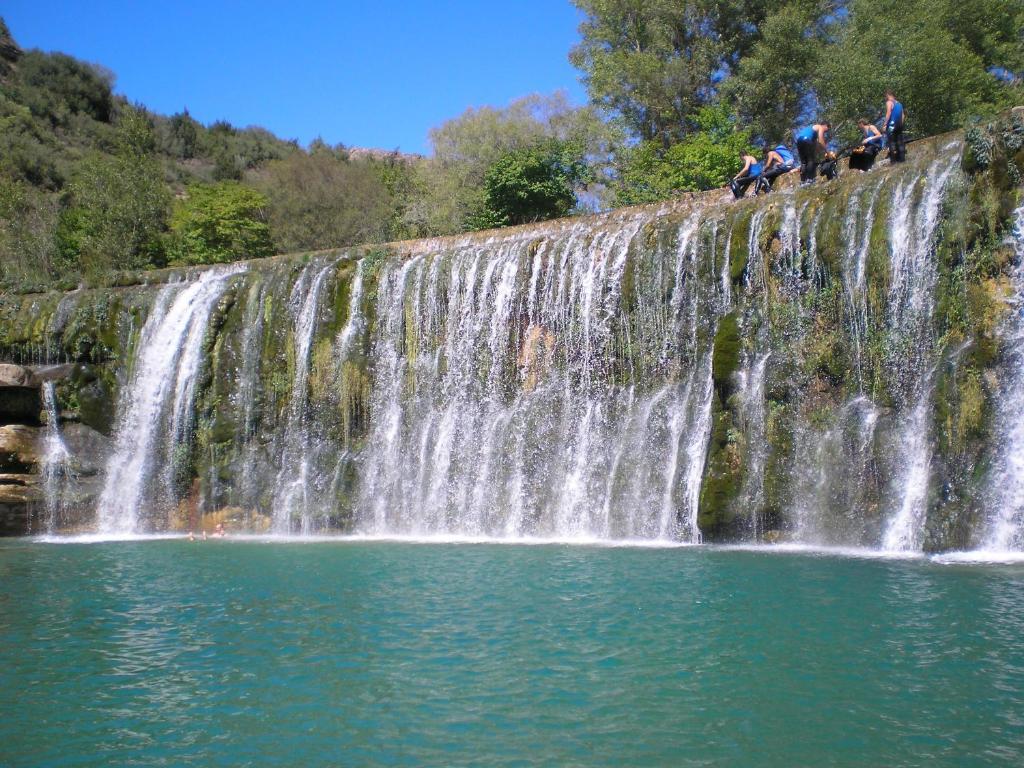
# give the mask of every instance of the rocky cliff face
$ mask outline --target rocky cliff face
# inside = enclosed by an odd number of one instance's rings
[[[38,368],[23,382],[12,372],[4,382],[3,509],[49,508],[48,514],[8,513],[8,529],[95,525],[114,531],[194,527],[204,513],[240,527],[286,531],[342,530],[370,533],[797,541],[904,549],[950,549],[977,545],[992,517],[989,466],[1005,446],[993,418],[1011,373],[1006,335],[1019,259],[1011,231],[1024,165],[1024,109],[990,125],[912,145],[912,161],[802,190],[785,184],[767,197],[733,203],[721,191],[603,215],[467,236],[271,259],[225,269],[173,270],[139,276],[145,283],[70,293],[0,297],[0,359],[31,366],[64,364],[53,386],[56,417],[46,418]],[[41,448],[51,418],[59,421],[68,453],[58,507],[41,492]]]

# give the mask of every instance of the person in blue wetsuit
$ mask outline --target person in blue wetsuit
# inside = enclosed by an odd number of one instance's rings
[[[753,155],[745,154],[741,158],[744,163],[742,170],[730,181],[730,187],[736,199],[742,198],[750,185],[758,180],[762,173],[763,169],[763,165]]]
[[[770,192],[776,178],[795,169],[796,161],[793,152],[782,143],[767,152],[763,170],[755,188],[755,194]]]
[[[796,132],[795,138],[801,165],[801,183],[813,182],[817,174],[817,165],[819,152],[823,155],[827,150],[826,134],[832,129],[827,121],[806,126]]]
[[[897,100],[893,91],[887,90],[885,94],[886,100],[886,110],[884,120],[887,141],[889,148],[889,162],[903,162],[906,158],[906,148],[904,134],[905,111],[903,105]]]
[[[881,149],[884,141],[884,136],[875,125],[863,118],[858,121],[858,126],[864,135],[861,142],[850,154],[849,168],[853,170],[866,171],[871,169],[877,155]]]

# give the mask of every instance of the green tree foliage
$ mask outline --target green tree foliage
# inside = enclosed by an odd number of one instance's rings
[[[556,141],[507,151],[485,173],[483,206],[470,220],[475,229],[529,223],[568,215],[576,203],[576,188],[584,180],[587,170],[580,147]]]
[[[444,234],[465,229],[470,219],[483,209],[485,192],[485,177],[491,167],[506,154],[556,141],[579,148],[580,153],[596,168],[605,164],[617,139],[616,129],[600,120],[592,109],[571,107],[565,94],[560,92],[551,95],[533,95],[512,102],[508,107],[472,109],[432,130],[430,136],[434,152],[432,158],[420,166],[414,186],[419,193],[407,209],[406,220],[418,234]]]
[[[163,138],[163,146],[165,151],[172,156],[184,160],[189,160],[196,156],[199,138],[203,129],[201,125],[190,116],[187,110],[183,112],[173,115],[168,122]]]
[[[752,150],[750,129],[739,129],[735,120],[721,105],[699,109],[695,119],[697,130],[679,143],[674,144],[666,150],[656,141],[643,142],[623,152],[619,179],[615,186],[615,201],[619,204],[636,204],[664,199],[679,191],[698,191],[716,188],[725,184],[739,169],[741,155]]]
[[[571,61],[584,72],[584,81],[595,104],[615,114],[621,115],[631,132],[643,141],[659,141],[666,147],[692,131],[691,119],[701,107],[716,100],[718,84],[759,39],[758,30],[771,3],[766,0],[572,0],[585,15],[580,31],[582,39],[570,54]]]
[[[8,27],[2,17],[0,17],[0,78],[3,78],[10,74],[15,64],[22,55],[20,47],[16,44],[11,35]]]
[[[392,223],[393,207],[391,195],[376,164],[370,160],[350,160],[344,152],[316,142],[309,153],[296,153],[268,164],[255,183],[268,197],[269,222],[277,250],[281,252],[337,247],[367,242],[379,242],[389,235]]]
[[[877,116],[885,88],[893,88],[908,110],[908,126],[919,136],[956,128],[969,115],[989,112],[1008,103],[1015,91],[990,70],[997,67],[1012,68],[1021,66],[1020,33],[1024,19],[1022,4],[1014,0],[851,0],[849,20],[842,29],[837,43],[828,49],[814,84],[826,111],[841,120],[854,120],[858,115]]]
[[[55,137],[42,126],[27,107],[9,98],[0,90],[0,175],[27,181],[34,186],[50,190],[60,189],[64,182],[64,174],[58,166],[56,158],[58,154]]]
[[[268,256],[274,252],[266,217],[268,201],[265,195],[249,187],[233,181],[224,181],[214,184],[197,184],[189,187],[187,197],[176,204],[171,220],[174,255],[177,261],[188,264],[221,263],[244,259]]]
[[[0,284],[39,285],[68,276],[66,265],[59,260],[55,245],[55,235],[57,219],[57,203],[53,197],[25,182],[0,176]]]
[[[623,118],[635,138],[656,141],[666,148],[700,128],[694,120],[701,106],[725,100],[762,141],[784,138],[800,121],[826,115],[834,123],[853,123],[858,116],[878,114],[886,87],[894,88],[907,106],[912,126],[919,135],[954,128],[969,114],[989,112],[1022,98],[1024,5],[1020,0],[739,0],[722,3],[660,0],[573,0],[585,14],[581,41],[570,57],[583,72],[593,103]]]
[[[135,269],[162,264],[162,234],[165,229],[171,195],[164,181],[160,163],[151,154],[155,141],[146,115],[129,107],[122,112],[116,136],[116,154],[108,156],[94,151],[77,165],[68,190],[68,204],[61,215],[57,233],[58,248],[66,263],[77,264],[91,278],[98,279],[108,270]]]
[[[740,60],[735,75],[722,86],[728,100],[734,101],[741,120],[752,127],[756,135],[769,144],[785,140],[791,130],[799,121],[810,119],[816,106],[815,76],[827,43],[827,35],[832,25],[828,23],[830,7],[817,2],[793,2],[784,5],[766,18],[761,27],[761,38],[753,46],[749,54]]]
[[[112,73],[97,66],[85,63],[61,53],[45,53],[34,50],[24,54],[18,62],[18,79],[15,87],[20,101],[31,109],[34,115],[48,119],[54,125],[68,125],[74,116],[81,115],[102,122],[110,122],[113,112]]]

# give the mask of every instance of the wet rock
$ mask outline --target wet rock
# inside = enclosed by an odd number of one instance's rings
[[[71,382],[77,393],[79,408],[79,418],[82,423],[105,435],[109,435],[112,431],[116,407],[110,389],[92,364],[77,364],[71,373]]]
[[[40,429],[24,425],[6,425],[0,427],[0,472],[24,474],[32,472],[39,463],[41,458]]]
[[[4,363],[0,363],[0,388],[13,387],[31,387],[35,385],[35,380],[32,372],[29,368],[19,365]]]
[[[13,536],[24,535],[30,532],[34,509],[38,509],[44,499],[36,476],[31,474],[9,473],[0,475],[0,536]]]
[[[226,532],[264,533],[270,530],[272,520],[269,517],[256,512],[245,510],[239,507],[227,507],[202,515],[200,519],[200,529],[211,533],[218,524],[222,524]]]
[[[24,423],[29,424],[39,424],[41,405],[38,383],[29,368],[19,365],[3,363],[0,367],[0,424]]]
[[[32,367],[31,372],[35,383],[42,383],[50,381],[59,381],[70,377],[75,367],[74,364],[70,363],[66,364],[51,365]]]
[[[85,424],[77,423],[65,423],[62,428],[64,441],[70,455],[70,462],[76,474],[87,476],[97,475],[103,472],[113,447],[113,440]]]

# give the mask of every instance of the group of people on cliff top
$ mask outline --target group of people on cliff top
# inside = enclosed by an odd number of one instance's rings
[[[886,129],[884,134],[868,119],[860,119],[857,124],[863,135],[859,142],[838,152],[830,151],[827,141],[832,127],[828,121],[807,125],[794,133],[796,153],[783,143],[766,150],[763,162],[748,153],[742,156],[743,168],[729,183],[736,199],[743,197],[750,186],[754,184],[754,194],[769,193],[777,177],[800,168],[802,185],[812,183],[820,175],[830,180],[838,176],[838,161],[842,155],[849,154],[851,170],[869,171],[883,146],[888,146],[890,162],[904,162],[906,154],[906,144],[904,136],[905,110],[892,91],[886,91],[886,109],[882,123]]]

